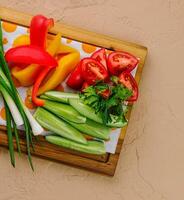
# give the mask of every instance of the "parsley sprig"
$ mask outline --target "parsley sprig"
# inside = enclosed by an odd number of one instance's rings
[[[121,84],[118,83],[118,77],[112,77],[112,83],[114,83],[110,85],[102,82],[99,82],[94,85],[88,87],[80,94],[80,98],[82,99],[84,103],[88,105],[94,109],[96,113],[100,112],[102,115],[103,123],[107,125],[107,124],[111,124],[122,123],[126,122],[125,115],[125,110],[122,108],[126,106],[125,105],[124,102],[130,97],[132,96],[132,91],[128,89]],[[103,98],[103,93],[107,91],[108,89],[109,94],[110,94],[108,98]]]

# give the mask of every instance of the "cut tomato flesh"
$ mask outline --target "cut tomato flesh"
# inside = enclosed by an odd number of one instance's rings
[[[121,72],[126,71],[130,72],[136,67],[138,63],[138,59],[134,56],[126,52],[120,52],[116,51],[109,54],[108,59],[108,68],[109,72],[113,75],[119,75]]]
[[[125,86],[127,88],[132,91],[132,96],[127,100],[130,102],[136,101],[138,97],[138,87],[136,82],[133,76],[128,72],[122,72],[119,77],[119,82]]]
[[[94,59],[92,58],[86,58],[81,61],[82,76],[85,81],[89,84],[94,84],[98,81],[105,80],[108,78],[108,74],[107,71],[104,66]]]

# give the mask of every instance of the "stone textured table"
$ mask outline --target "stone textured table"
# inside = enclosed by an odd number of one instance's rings
[[[9,155],[7,150],[0,148],[0,200],[59,200],[57,199],[69,200],[75,199],[86,200],[184,200],[184,195],[183,191],[184,183],[184,128],[183,124],[184,80],[183,76],[184,70],[183,62],[184,52],[184,0],[158,0],[152,1],[142,0],[138,1],[132,0],[127,1],[121,0],[36,0],[18,1],[20,0],[1,0],[0,5],[12,8],[33,14],[42,13],[54,18],[58,21],[63,21],[66,23],[122,39],[142,44],[148,47],[149,52],[147,61],[144,69],[141,83],[139,100],[134,107],[128,130],[115,176],[112,178],[77,169],[64,165],[36,158],[33,158],[36,170],[33,174],[30,169],[25,155],[20,158],[16,155],[17,164],[16,169],[12,168],[9,162]]]

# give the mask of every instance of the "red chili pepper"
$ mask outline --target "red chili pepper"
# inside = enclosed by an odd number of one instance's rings
[[[48,53],[41,48],[39,47],[27,45],[25,46],[21,46],[13,48],[12,48],[6,52],[5,57],[6,61],[9,62],[27,64],[37,64],[43,66],[57,66],[57,63],[55,59]]]
[[[30,28],[30,41],[31,45],[35,45],[40,47],[45,48],[46,42],[46,38],[49,27],[50,29],[53,25],[54,27],[54,20],[51,18],[49,19],[42,15],[37,15],[32,18]]]

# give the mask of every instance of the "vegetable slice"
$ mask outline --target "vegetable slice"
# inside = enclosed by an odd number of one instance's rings
[[[68,121],[68,122],[77,129],[82,132],[86,134],[94,137],[97,138],[105,140],[108,140],[109,138],[110,132],[110,128],[107,127],[101,124],[89,119],[88,120],[87,118],[86,123],[82,124],[72,123],[74,122]]]
[[[86,140],[80,132],[74,128],[72,126],[61,119],[57,117],[51,113],[46,110],[42,108],[38,108],[35,113],[34,116],[39,123],[45,128],[61,136],[79,143],[86,144],[87,142]]]
[[[69,101],[70,105],[78,111],[78,112],[86,117],[99,123],[103,123],[102,118],[100,113],[95,113],[95,110],[82,102],[80,99],[69,99]]]
[[[91,58],[95,59],[96,60],[100,63],[107,69],[107,58],[105,50],[105,48],[101,48],[103,49],[100,49],[92,54]]]
[[[138,97],[138,87],[136,82],[133,76],[128,72],[122,72],[119,77],[119,82],[125,86],[127,88],[132,91],[133,94],[132,95],[128,100],[127,98],[127,101],[132,102],[136,101]]]
[[[41,94],[41,98],[45,99],[49,99],[50,100],[64,103],[69,104],[69,100],[70,98],[75,99],[79,99],[79,95],[78,94],[70,93],[55,91],[47,91],[49,92],[45,92],[42,96]]]
[[[55,59],[48,53],[41,48],[36,46],[24,45],[25,46],[21,46],[9,49],[6,53],[5,56],[6,61],[9,62],[27,64],[37,64],[43,66],[52,66],[56,67],[57,65],[57,63]]]
[[[80,115],[79,112],[76,111],[72,106],[65,104],[54,102],[47,100],[45,100],[44,108],[45,108],[51,112],[55,114],[59,117],[75,123],[80,123],[78,124],[85,123],[86,121],[86,117]]]
[[[106,153],[104,143],[96,141],[87,141],[87,144],[85,145],[77,143],[74,142],[63,138],[58,136],[54,136],[50,135],[51,136],[46,136],[46,140],[51,143],[67,148],[68,148],[82,152],[92,154],[98,155],[102,155]]]
[[[108,73],[104,66],[94,59],[92,58],[84,58],[85,59],[81,60],[82,76],[85,81],[90,84],[94,84],[98,81],[106,80],[108,77]]]
[[[51,18],[49,19],[42,15],[37,15],[32,18],[30,26],[30,39],[31,45],[34,45],[39,46],[43,48],[45,48],[46,42],[46,38],[48,30],[48,29],[54,25],[54,20]]]
[[[138,63],[138,59],[134,56],[126,52],[117,51],[113,51],[115,52],[110,53],[108,57],[108,68],[109,72],[113,75],[119,75],[121,72],[126,71],[130,72],[135,68]]]

